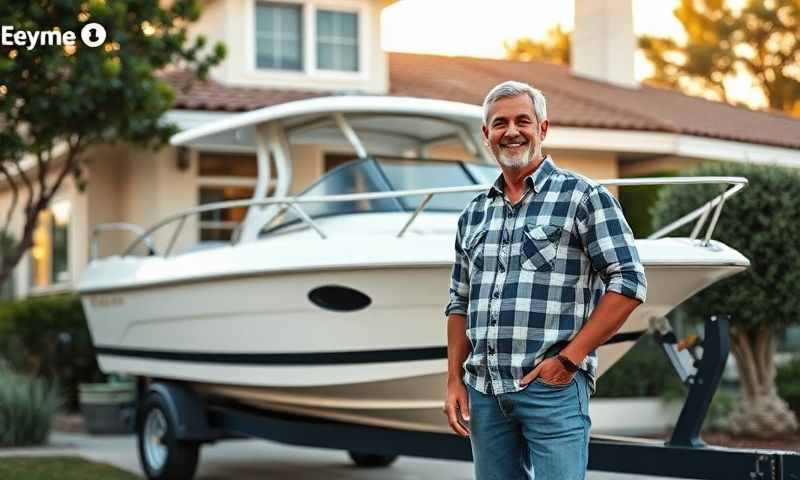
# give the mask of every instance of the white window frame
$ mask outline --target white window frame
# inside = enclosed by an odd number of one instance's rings
[[[353,11],[348,9],[336,8],[326,8],[322,5],[317,5],[314,10],[314,29],[315,27],[314,36],[314,43],[315,69],[320,72],[338,72],[345,73],[349,72],[354,73],[361,71],[361,61],[363,46],[361,42],[361,33],[360,29],[362,28],[360,20],[361,16],[358,11]],[[357,69],[353,71],[348,70],[322,69],[318,67],[318,63],[317,52],[319,48],[319,40],[317,36],[317,27],[316,23],[318,15],[320,11],[338,13],[355,14],[357,23],[358,35],[356,39],[357,61]]]
[[[52,209],[52,205],[62,202],[67,202],[69,205],[69,218],[66,224],[67,250],[67,267],[65,279],[59,280],[52,278],[52,261],[53,254],[51,245],[49,272],[48,271],[49,281],[47,285],[35,285],[32,280],[33,266],[34,259],[30,249],[25,256],[25,261],[27,264],[24,274],[24,285],[26,289],[25,293],[32,296],[53,294],[67,292],[72,290],[74,282],[74,273],[75,269],[74,260],[74,251],[76,239],[75,230],[75,202],[69,198],[55,198],[50,201],[47,209],[50,213],[51,217],[50,222],[55,221]],[[52,229],[52,223],[49,227]],[[48,233],[52,236],[52,232]]]
[[[265,80],[277,78],[289,81],[295,79],[305,80],[309,77],[315,77],[321,80],[348,81],[367,81],[371,66],[369,61],[371,48],[381,48],[371,43],[371,6],[363,1],[355,0],[275,0],[252,0],[247,3],[244,31],[247,37],[245,42],[246,68],[249,75],[265,77]],[[256,32],[255,11],[257,3],[296,4],[301,5],[303,24],[303,70],[290,70],[263,68],[258,68],[256,64]],[[317,9],[355,13],[358,17],[358,71],[346,71],[317,69],[316,16]]]
[[[255,68],[261,71],[268,71],[294,73],[305,71],[306,67],[305,62],[307,61],[305,53],[306,44],[307,28],[305,14],[305,7],[301,4],[299,9],[300,13],[300,57],[301,69],[291,69],[260,67],[257,66],[257,40],[258,32],[255,25],[256,13],[258,4],[273,5],[278,7],[283,6],[290,6],[297,5],[299,2],[276,0],[278,1],[266,0],[256,0],[253,6],[253,56],[252,60]]]

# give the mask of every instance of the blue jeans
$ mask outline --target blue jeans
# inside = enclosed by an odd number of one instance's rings
[[[533,479],[535,474],[536,480],[585,480],[588,459],[588,446],[591,423],[588,413],[589,392],[586,375],[579,371],[567,386],[553,386],[536,379],[521,391],[506,394],[490,395],[484,394],[468,386],[471,440],[476,480],[514,480]]]

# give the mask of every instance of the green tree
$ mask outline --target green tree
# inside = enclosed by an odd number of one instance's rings
[[[687,39],[686,44],[680,44],[673,39],[644,36],[640,38],[639,45],[656,71],[649,82],[683,90],[687,93],[696,93],[697,89],[712,93],[717,99],[731,103],[728,81],[738,74],[745,74],[753,79],[754,88],[762,92],[770,108],[800,115],[800,37],[800,0],[749,0],[741,11],[733,9],[722,0],[683,0],[673,13],[683,26]]]
[[[794,169],[746,164],[711,163],[689,171],[687,175],[743,176],[749,179],[749,187],[726,203],[713,237],[737,250],[750,259],[751,265],[748,270],[712,286],[689,299],[684,305],[689,316],[698,320],[712,313],[728,313],[732,315],[731,345],[739,373],[741,394],[730,420],[731,431],[757,436],[766,436],[797,430],[797,418],[778,394],[775,381],[776,371],[774,360],[777,335],[783,333],[787,326],[798,323],[800,303],[797,287],[800,283],[800,205],[800,174]],[[664,225],[678,216],[696,208],[720,192],[708,186],[683,186],[663,187],[653,210],[654,225]]]
[[[175,0],[167,3],[156,0],[58,0],[12,0],[0,3],[0,25],[11,26],[16,31],[47,31],[74,32],[78,41],[73,45],[28,47],[4,44],[0,46],[0,177],[13,193],[9,208],[0,222],[0,238],[4,237],[18,208],[22,209],[23,229],[17,236],[16,248],[2,258],[0,265],[0,285],[31,246],[39,213],[46,209],[66,177],[72,175],[80,187],[84,183],[81,177],[82,157],[91,146],[119,141],[154,149],[164,144],[176,130],[176,126],[162,122],[161,117],[173,103],[174,93],[155,73],[173,64],[188,70],[201,78],[225,56],[224,45],[208,46],[201,35],[190,41],[186,27],[200,16],[197,0]],[[92,22],[99,23],[107,30],[107,38],[101,46],[92,48],[80,42],[81,27]]]
[[[563,30],[560,25],[556,26],[548,30],[546,37],[542,40],[537,40],[530,38],[519,38],[512,41],[503,42],[507,59],[524,61],[543,60],[566,65],[570,65],[570,33]]]

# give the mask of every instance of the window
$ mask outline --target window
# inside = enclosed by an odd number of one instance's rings
[[[359,71],[358,18],[358,13],[324,10],[317,10],[316,21],[317,68],[325,70],[352,71]]]
[[[71,204],[66,200],[52,203],[50,209],[43,211],[39,214],[38,223],[33,234],[33,245],[31,249],[31,286],[36,287],[45,287],[57,284],[69,283],[71,279],[69,268],[68,239],[71,210]]]
[[[198,172],[199,204],[203,204],[252,198],[254,193],[258,175],[256,155],[205,153],[199,153],[198,158]],[[247,210],[246,206],[200,213],[200,233],[199,237],[201,242],[216,241],[230,241],[233,232],[239,223],[244,220]],[[274,175],[275,167],[274,162],[270,166]],[[268,194],[273,190],[271,184]]]
[[[303,70],[303,46],[302,7],[297,5],[258,2],[256,6],[256,68],[263,68],[285,70]]]

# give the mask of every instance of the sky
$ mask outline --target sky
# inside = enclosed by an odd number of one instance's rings
[[[384,9],[382,16],[382,46],[385,50],[446,55],[500,58],[504,57],[503,41],[521,37],[543,38],[549,28],[559,24],[566,30],[573,30],[574,0],[402,0]],[[686,40],[682,26],[672,13],[680,0],[633,0],[634,33],[673,37],[679,41]],[[760,99],[753,95],[750,79],[738,78],[733,82],[734,98],[748,103],[754,107],[759,107]],[[635,62],[635,75],[638,80],[648,77],[652,70],[642,53],[637,51]],[[728,0],[735,8],[744,0]]]

